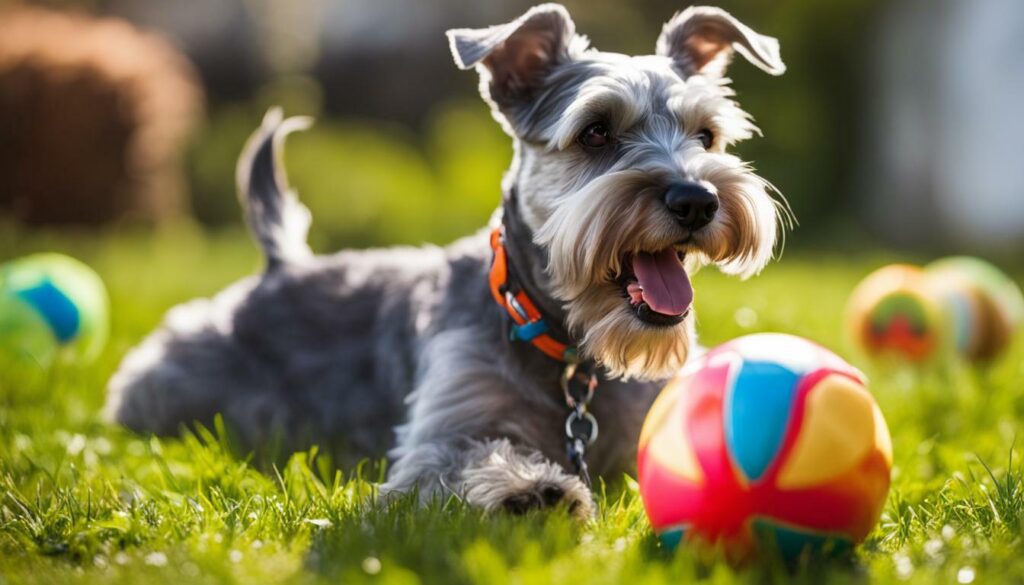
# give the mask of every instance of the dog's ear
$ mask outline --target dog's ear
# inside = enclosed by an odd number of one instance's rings
[[[656,54],[673,58],[678,69],[686,76],[701,74],[712,76],[723,76],[735,50],[757,67],[772,75],[781,75],[786,69],[781,59],[778,40],[757,33],[720,8],[704,6],[695,6],[678,13],[665,24],[656,46]]]
[[[456,65],[462,69],[477,67],[491,99],[499,106],[505,106],[530,96],[543,82],[547,74],[556,66],[569,59],[569,46],[575,35],[575,25],[564,7],[557,4],[543,4],[532,8],[518,18],[508,23],[481,29],[455,29],[446,31]]]

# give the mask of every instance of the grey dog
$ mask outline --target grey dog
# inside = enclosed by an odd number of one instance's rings
[[[162,326],[128,354],[109,385],[108,415],[132,429],[167,434],[195,421],[208,423],[219,412],[248,444],[259,445],[276,433],[297,444],[314,440],[340,444],[351,458],[388,456],[391,462],[383,492],[417,491],[423,499],[453,493],[472,506],[516,512],[561,504],[583,518],[593,513],[592,496],[579,468],[613,479],[632,469],[641,423],[663,380],[683,365],[694,344],[691,273],[707,263],[740,277],[757,273],[771,258],[786,211],[769,184],[727,149],[758,131],[736,102],[724,73],[735,51],[770,75],[784,72],[776,40],[758,34],[721,9],[691,6],[665,24],[653,55],[630,56],[593,50],[561,5],[544,4],[501,26],[447,32],[456,65],[479,72],[481,94],[514,144],[514,158],[502,184],[503,200],[488,229],[447,246],[354,251],[316,257],[305,243],[311,216],[288,187],[278,160],[286,134],[309,123],[271,112],[249,143],[239,162],[238,182],[250,229],[267,257],[265,273],[239,281],[211,299],[194,300],[170,310]],[[494,228],[508,270],[496,293],[490,278],[496,253],[490,235]],[[540,348],[538,337],[568,347],[562,358]],[[540,315],[528,315],[514,295],[526,296]],[[597,430],[588,421],[600,423],[601,438],[587,447]],[[580,381],[573,369],[593,367]],[[587,388],[570,394],[568,381]]]

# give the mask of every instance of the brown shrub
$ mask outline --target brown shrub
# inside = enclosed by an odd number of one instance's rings
[[[202,114],[202,94],[191,65],[177,49],[155,34],[145,33],[124,20],[55,12],[38,8],[14,7],[0,12],[0,213],[30,224],[100,223],[123,218],[157,220],[176,216],[185,206],[181,158],[188,136]]]

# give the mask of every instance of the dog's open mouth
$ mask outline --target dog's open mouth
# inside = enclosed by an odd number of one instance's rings
[[[692,304],[694,295],[690,280],[682,264],[684,254],[671,247],[656,253],[641,252],[631,255],[623,265],[623,274],[621,280],[628,300],[638,319],[652,325],[661,326],[672,326],[681,323],[688,313]]]

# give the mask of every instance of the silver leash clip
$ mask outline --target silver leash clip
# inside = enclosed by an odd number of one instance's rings
[[[587,447],[595,442],[599,433],[598,423],[593,415],[586,410],[594,395],[598,382],[598,376],[592,369],[588,372],[581,371],[577,363],[568,363],[564,369],[560,381],[566,405],[571,409],[565,421],[565,427],[567,454],[577,473],[587,486],[591,485],[585,457]]]

